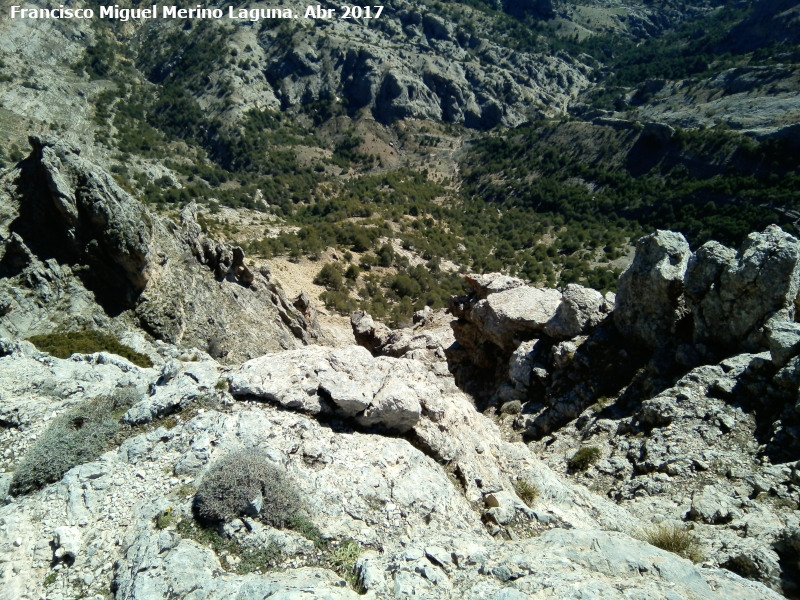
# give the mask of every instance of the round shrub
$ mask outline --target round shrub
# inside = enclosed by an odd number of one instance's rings
[[[601,457],[601,452],[598,448],[591,446],[581,447],[568,461],[568,468],[572,471],[585,472],[593,465],[599,461]]]
[[[305,512],[299,494],[291,480],[283,470],[271,463],[267,457],[257,452],[237,451],[221,459],[208,471],[199,487],[194,499],[194,510],[198,519],[209,522],[221,522],[244,516],[258,517],[265,522],[276,527],[286,527]]]

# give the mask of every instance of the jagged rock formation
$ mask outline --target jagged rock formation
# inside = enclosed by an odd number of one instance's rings
[[[540,360],[546,360],[546,348],[564,341],[558,348],[568,349],[569,340],[587,332],[607,318],[615,306],[613,297],[604,298],[599,292],[574,284],[568,285],[564,291],[528,287],[522,280],[497,274],[467,276],[467,281],[473,288],[473,295],[452,299],[448,310],[458,319],[452,324],[457,343],[446,350],[450,367],[460,385],[468,386],[471,392],[485,400],[490,399],[498,384],[511,377],[513,384],[501,397],[505,400],[518,400],[527,397],[531,377],[538,377],[545,371],[538,364]],[[483,380],[479,388],[474,385],[480,378],[474,376],[475,368],[480,371]],[[523,361],[526,367],[517,366]]]
[[[621,278],[612,319],[589,319],[573,338],[560,341],[553,336],[553,316],[567,305],[567,289],[558,304],[558,294],[524,287],[522,282],[496,275],[472,279],[475,297],[457,300],[452,307],[457,345],[447,353],[461,387],[479,392],[487,407],[498,410],[532,439],[554,468],[566,471],[566,459],[584,445],[599,448],[600,461],[579,477],[644,518],[656,514],[675,523],[690,522],[703,541],[708,562],[765,582],[774,589],[796,596],[798,584],[792,549],[800,500],[796,470],[800,455],[800,411],[798,403],[800,327],[796,321],[800,267],[800,242],[774,225],[764,231],[749,235],[738,252],[711,241],[693,253],[681,234],[660,231],[639,241],[633,263]],[[580,304],[599,317],[597,295],[581,294],[596,301]],[[475,367],[483,368],[491,383],[475,382]]]
[[[771,226],[761,233],[750,234],[737,253],[717,242],[709,242],[692,254],[683,236],[670,232],[659,232],[640,240],[634,262],[629,270],[621,277],[615,321],[620,331],[651,348],[674,343],[683,318],[689,319],[682,334],[688,341],[719,348],[719,353],[730,353],[737,349],[766,349],[763,327],[771,319],[781,322],[794,320],[800,282],[800,242],[776,226]]]
[[[396,330],[392,330],[381,323],[375,323],[371,316],[362,311],[355,311],[351,316],[351,324],[355,341],[376,356],[402,357],[419,360],[427,364],[429,368],[438,374],[446,373],[446,350],[452,346],[455,341],[450,324],[451,319],[443,310],[433,311],[428,307],[415,313],[413,327]]]
[[[32,154],[0,180],[0,308],[0,333],[24,338],[60,327],[69,329],[106,328],[122,332],[141,328],[156,339],[208,349],[219,358],[239,359],[308,343],[321,334],[297,310],[267,274],[254,273],[245,265],[243,250],[208,239],[196,221],[196,206],[188,205],[182,213],[180,226],[155,216],[119,187],[109,174],[81,156],[79,149],[54,139],[31,138]]]

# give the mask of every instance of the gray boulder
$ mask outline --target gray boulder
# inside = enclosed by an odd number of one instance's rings
[[[521,340],[536,333],[544,333],[545,327],[555,316],[561,304],[562,296],[558,290],[522,286],[492,294],[485,299],[477,302],[471,311],[470,320],[481,328],[488,339],[507,352],[513,352]]]
[[[766,334],[773,363],[779,368],[783,367],[795,356],[800,353],[800,324],[792,321],[788,321],[777,319],[773,319],[766,325]]]
[[[717,245],[705,246],[693,257],[692,264],[686,274],[686,285],[689,309],[693,312],[695,342],[708,343],[729,347],[766,346],[759,329],[772,317],[787,321],[794,321],[800,281],[800,241],[781,230],[778,226],[772,225],[760,233],[751,233],[736,254]]]
[[[312,414],[338,414],[355,420],[365,426],[379,425],[398,431],[407,431],[419,421],[423,405],[433,402],[434,396],[430,387],[432,377],[423,364],[416,361],[371,356],[365,348],[356,345],[339,349],[312,347],[258,358],[246,363],[231,376],[231,392],[237,397],[254,397],[277,403],[284,407]]]
[[[555,314],[544,327],[545,334],[556,339],[568,339],[586,333],[604,320],[613,310],[614,305],[609,303],[600,292],[577,284],[568,284],[562,293],[562,300]]]
[[[659,231],[654,234],[641,238],[637,243],[636,252],[633,262],[620,278],[614,314],[614,320],[618,329],[633,342],[654,348],[666,344],[675,332],[678,321],[688,313],[684,298],[684,277],[691,253],[687,241],[681,234],[668,231]]]
[[[170,532],[151,533],[144,531],[135,540],[125,555],[125,559],[115,575],[116,596],[118,600],[148,600],[171,597],[189,597],[202,588],[203,598],[210,600],[232,598],[289,598],[307,596],[329,600],[357,600],[360,596],[347,587],[345,582],[333,572],[323,569],[307,568],[257,575],[253,574],[244,576],[223,574],[219,559],[212,550]]]

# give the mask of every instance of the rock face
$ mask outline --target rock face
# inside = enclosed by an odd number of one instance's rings
[[[81,156],[77,149],[54,139],[31,138],[32,154],[17,168],[6,173],[0,183],[0,333],[21,338],[49,332],[56,328],[74,329],[101,328],[121,333],[139,327],[158,340],[211,350],[217,358],[240,359],[275,350],[300,346],[321,337],[321,332],[298,311],[269,276],[251,271],[245,264],[243,250],[210,240],[197,223],[197,207],[192,203],[182,211],[180,226],[154,215],[120,188],[109,174]]]
[[[798,293],[800,289],[800,241],[775,226],[770,226],[763,232],[750,234],[736,254],[720,245],[706,244],[694,256],[686,276],[687,294],[694,321],[694,340],[698,342],[728,347],[761,345],[763,338],[759,330],[771,317],[783,321],[793,321],[796,317]]]
[[[778,321],[794,321],[800,278],[800,242],[776,226],[770,226],[763,232],[750,234],[737,253],[716,242],[709,242],[692,254],[684,238],[674,232],[658,232],[639,241],[633,263],[620,279],[615,322],[620,331],[635,342],[654,348],[673,344],[677,339],[719,348],[724,353],[735,349],[750,350],[767,347],[762,327],[771,319]],[[679,333],[683,318],[688,321]]]
[[[612,298],[607,299],[598,292],[575,284],[568,285],[563,293],[556,290],[529,287],[521,280],[497,274],[469,275],[465,278],[474,290],[471,296],[452,299],[448,310],[458,319],[452,323],[456,344],[447,349],[448,362],[460,385],[469,386],[475,379],[471,373],[478,368],[484,375],[484,389],[471,388],[470,392],[480,397],[490,396],[508,376],[511,370],[512,388],[500,389],[501,400],[526,399],[532,380],[545,377],[549,353],[558,341],[566,341],[590,332],[608,317],[614,306]],[[541,339],[541,343],[529,345],[525,342]],[[517,366],[524,362],[526,367]],[[529,367],[528,374],[522,373]]]
[[[620,278],[614,319],[616,325],[623,335],[630,337],[633,342],[655,347],[661,344],[675,333],[678,323],[686,313],[684,291],[684,278],[691,253],[688,244],[682,234],[660,231],[639,240],[633,262]]]
[[[436,402],[432,391],[433,377],[421,362],[383,357],[373,358],[364,347],[353,346],[332,351],[318,346],[258,358],[244,364],[231,378],[231,393],[237,397],[255,397],[274,402],[284,407],[314,415],[333,414],[353,419],[362,426],[380,425],[390,430],[402,432],[409,430],[419,421],[422,410],[432,410]]]
[[[711,241],[693,253],[681,234],[660,231],[639,241],[634,262],[621,279],[612,319],[605,319],[612,301],[593,291],[568,286],[563,293],[528,292],[521,281],[499,276],[468,277],[475,291],[472,297],[456,299],[451,306],[457,343],[446,354],[459,386],[470,392],[511,431],[523,432],[556,471],[570,475],[567,461],[585,446],[599,451],[598,461],[583,473],[572,468],[571,477],[605,493],[645,521],[657,517],[668,528],[692,527],[707,565],[721,566],[792,596],[798,590],[791,539],[800,499],[796,482],[800,447],[800,327],[797,322],[799,241],[774,226],[749,236],[738,252]],[[504,512],[498,507],[493,518],[504,521]]]
[[[292,392],[279,383],[294,378],[298,393],[314,378],[338,400],[370,384],[369,367],[380,373],[384,362],[411,388],[415,385],[409,374],[421,373],[421,363],[404,359],[372,358],[363,348],[298,350],[266,357],[231,372],[210,361],[195,364],[177,359],[168,345],[162,346],[164,368],[140,369],[120,360],[118,365],[84,356],[62,361],[37,353],[30,344],[4,341],[0,367],[5,406],[16,411],[18,426],[0,429],[0,444],[21,454],[46,428],[45,415],[123,384],[147,397],[217,395],[221,410],[196,410],[198,399],[176,407],[169,427],[134,428],[128,438],[94,462],[74,467],[59,481],[34,494],[12,499],[0,509],[0,524],[9,543],[0,545],[5,594],[19,599],[71,594],[77,585],[88,596],[113,588],[117,600],[191,595],[201,589],[207,598],[250,597],[296,597],[301,594],[334,599],[359,598],[337,571],[336,547],[349,539],[361,550],[353,572],[367,598],[402,598],[414,595],[433,599],[527,597],[551,589],[561,597],[590,591],[600,597],[711,597],[712,592],[734,598],[770,599],[780,597],[758,583],[747,581],[727,571],[707,569],[629,537],[641,524],[614,504],[554,475],[522,444],[505,442],[495,423],[479,414],[448,377],[430,376],[424,410],[404,437],[348,429],[349,416],[338,423],[298,411],[302,407],[250,401],[254,394],[232,396],[206,384],[218,377],[230,377],[233,391],[245,378],[278,396]],[[274,529],[250,517],[235,519],[217,531],[224,540],[255,552],[272,544],[281,549],[274,572],[266,562],[254,564],[263,570],[244,574],[235,555],[215,552],[192,537],[191,497],[206,470],[222,456],[249,448],[279,465],[296,485],[310,517],[332,549],[320,551],[296,532]],[[531,509],[516,495],[516,482],[524,479],[540,493]],[[54,547],[61,566],[53,570]]]
[[[111,176],[82,159],[78,149],[56,140],[31,137],[32,155],[22,163],[17,184],[20,192],[16,199],[16,217],[3,223],[4,237],[17,235],[7,256],[3,256],[4,274],[15,274],[25,261],[21,245],[25,245],[42,260],[54,259],[61,264],[80,263],[88,267],[84,280],[93,292],[111,304],[131,306],[148,283],[151,254],[152,222],[148,215],[141,211],[141,205],[116,185]]]
[[[351,316],[351,325],[356,342],[377,356],[403,357],[422,361],[437,374],[446,374],[446,351],[454,344],[455,340],[450,323],[452,319],[442,310],[434,311],[427,307],[414,315],[415,325],[411,328],[392,330],[380,323],[376,324],[370,316],[362,311],[356,311]]]
[[[345,99],[351,111],[368,110],[376,120],[386,123],[402,119],[430,119],[480,129],[490,128],[500,124],[517,124],[534,111],[558,112],[560,99],[563,105],[589,84],[584,66],[563,56],[512,52],[477,32],[468,35],[447,18],[427,11],[422,6],[403,2],[384,12],[381,27],[353,32],[346,21],[331,22],[324,33],[300,32],[278,45],[271,30],[266,32],[254,57],[270,85],[265,86],[276,107],[297,107],[316,102],[330,103],[335,96]],[[517,14],[540,13],[549,2],[508,2],[508,10]],[[401,42],[407,50],[401,57],[394,49]]]

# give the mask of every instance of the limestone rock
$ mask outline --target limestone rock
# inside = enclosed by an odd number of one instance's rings
[[[600,292],[575,284],[568,284],[562,293],[562,300],[555,314],[544,327],[545,334],[556,339],[569,339],[585,333],[600,324],[613,310],[614,304],[609,304]]]
[[[213,351],[216,359],[237,360],[265,352],[304,345],[323,336],[320,330],[291,304],[277,285],[262,274],[251,271],[240,248],[218,243],[203,233],[197,221],[197,206],[192,203],[183,209],[181,226],[156,216],[120,188],[108,172],[82,156],[78,149],[53,138],[31,138],[32,151],[29,157],[0,178],[0,233],[0,335],[24,338],[62,328],[68,330],[103,329],[119,337],[131,336],[137,327],[159,340]],[[120,312],[132,308],[136,322]]]
[[[388,327],[381,323],[376,324],[370,315],[363,311],[356,311],[351,314],[350,320],[356,342],[374,354],[387,343],[391,331]]]
[[[328,600],[356,600],[360,596],[346,587],[342,580],[331,571],[309,568],[259,575],[236,576],[230,575],[216,576],[220,569],[219,560],[211,550],[166,532],[154,535],[143,532],[127,552],[125,564],[117,572],[115,579],[118,600],[147,600],[175,595],[184,597],[201,588],[205,598],[220,600],[233,597],[268,598],[288,598],[309,594],[316,598]]]
[[[517,347],[523,336],[544,331],[546,325],[554,318],[561,304],[562,294],[556,290],[535,288],[523,286],[492,294],[485,299],[477,302],[470,312],[470,321],[478,325],[486,335],[488,339],[505,351],[510,353]]]
[[[466,281],[473,289],[478,300],[486,299],[489,295],[525,286],[525,282],[517,278],[502,275],[498,273],[490,273],[488,274],[470,274],[465,276]]]
[[[726,523],[732,521],[736,515],[736,511],[730,504],[727,498],[712,486],[708,486],[698,493],[693,496],[691,509],[686,517],[693,520],[701,520],[706,523],[714,525]]]
[[[667,231],[660,231],[640,239],[637,243],[636,252],[633,262],[620,278],[613,319],[620,331],[634,342],[651,347],[665,345],[676,331],[677,324],[687,313],[684,297],[684,277],[691,253],[688,243],[681,234]]]
[[[151,248],[151,220],[134,199],[119,187],[109,174],[80,157],[80,150],[53,138],[30,137],[33,153],[23,164],[21,182],[22,192],[28,199],[13,227],[36,252],[55,256],[60,263],[82,262],[91,268],[87,281],[94,291],[107,300],[130,305],[143,290],[150,276]]]
[[[776,319],[774,319],[766,324],[766,334],[773,363],[779,368],[783,367],[795,356],[800,353],[800,324],[793,322]]]
[[[399,431],[407,431],[419,420],[422,408],[433,396],[425,387],[431,381],[422,363],[385,357],[373,358],[365,348],[358,345],[336,350],[315,347],[263,357],[246,363],[231,377],[231,392],[238,397],[252,396],[275,402],[285,407],[313,414],[338,414],[354,418],[364,426],[379,425]]]
[[[56,548],[54,555],[56,560],[65,561],[69,563],[74,562],[81,550],[83,545],[82,537],[79,529],[72,526],[63,526],[55,529],[53,542]]]
[[[203,397],[215,394],[215,387],[219,379],[218,364],[213,361],[194,362],[184,365],[176,359],[166,364],[161,376],[156,385],[152,386],[150,394],[132,406],[123,417],[124,422],[131,425],[141,425],[186,408],[193,402]],[[165,373],[169,373],[169,378],[165,382]]]
[[[701,247],[686,275],[686,287],[689,292],[689,307],[694,315],[694,341],[730,347],[749,348],[766,346],[757,330],[775,315],[781,320],[790,321],[794,320],[800,283],[800,241],[773,225],[761,232],[749,235],[735,256],[717,245]]]

